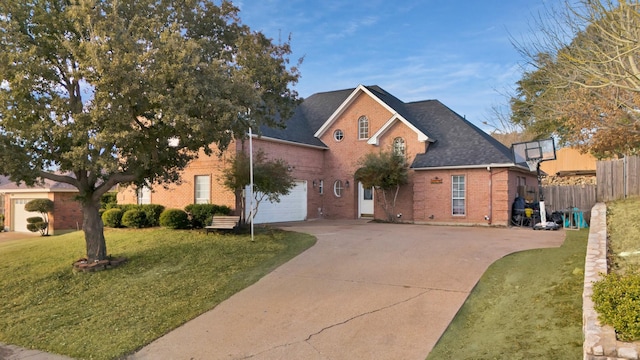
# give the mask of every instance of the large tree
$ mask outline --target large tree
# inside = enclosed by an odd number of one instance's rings
[[[0,0],[0,173],[9,175],[12,180],[30,185],[45,179],[71,184],[78,189],[83,211],[87,258],[91,261],[104,260],[107,255],[102,223],[98,212],[101,196],[118,184],[146,184],[178,181],[181,170],[203,149],[207,155],[211,155],[210,143],[223,151],[236,134],[244,135],[248,126],[243,115],[250,112],[252,123],[278,125],[276,119],[287,119],[297,100],[297,94],[289,88],[299,77],[297,67],[289,65],[290,43],[275,44],[261,33],[253,31],[239,20],[237,8],[229,1],[214,2],[210,0],[28,0],[22,1]]]
[[[520,45],[519,48],[528,60],[533,70],[526,72],[518,85],[517,93],[512,100],[513,119],[543,136],[553,133],[558,136],[561,142],[580,147],[601,156],[638,151],[640,144],[640,97],[640,11],[639,0],[582,0],[574,3],[564,2],[564,8],[548,12],[538,23],[537,36],[528,44]]]

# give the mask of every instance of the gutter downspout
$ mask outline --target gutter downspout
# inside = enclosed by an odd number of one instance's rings
[[[490,173],[489,184],[489,198],[488,211],[488,215],[485,216],[485,220],[487,220],[489,226],[490,225],[492,224],[492,198],[493,192],[492,181],[493,173],[491,167],[492,166],[487,166],[487,171],[491,172]]]

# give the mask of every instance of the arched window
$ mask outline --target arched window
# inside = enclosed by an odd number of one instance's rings
[[[334,195],[337,197],[341,197],[343,192],[343,184],[341,180],[336,180],[334,183],[333,190],[334,188]]]
[[[406,152],[406,148],[404,139],[400,137],[396,137],[393,141],[393,151],[395,155],[401,156],[405,156]]]
[[[361,116],[358,120],[358,129],[359,139],[361,140],[370,138],[369,137],[369,125],[368,118],[365,116]]]

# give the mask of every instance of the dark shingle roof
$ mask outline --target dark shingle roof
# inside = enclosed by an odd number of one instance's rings
[[[508,164],[514,162],[509,149],[437,100],[433,100],[405,103],[378,86],[366,86],[367,90],[429,137],[434,142],[430,143],[426,154],[417,154],[411,168],[421,168],[502,164]],[[292,118],[286,121],[286,129],[261,128],[262,135],[267,137],[309,145],[327,148],[319,139],[313,136],[356,88],[314,94],[303,101],[296,109]]]
[[[406,104],[411,114],[410,121],[418,123],[426,130],[427,134],[436,141],[428,146],[426,154],[417,154],[411,168],[419,168],[500,164],[508,164],[513,162],[510,150],[505,146],[477,127],[438,101],[433,100],[424,101]]]
[[[315,132],[326,122],[333,113],[348,97],[352,93],[354,89],[347,89],[337,91],[318,93],[307,98],[296,108],[293,116],[285,122],[287,128],[283,129],[277,129],[266,127],[261,128],[262,135],[267,137],[310,145],[317,146],[326,147],[326,145],[314,136]]]
[[[43,184],[37,184],[33,186],[28,186],[23,182],[18,185],[18,184],[7,179],[9,181],[0,183],[0,191],[22,190],[33,189],[40,189],[48,191],[77,191],[77,188],[72,185],[66,183],[45,179]]]

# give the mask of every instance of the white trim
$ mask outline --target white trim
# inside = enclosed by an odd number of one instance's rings
[[[301,143],[288,140],[284,140],[270,137],[266,136],[259,136],[254,134],[252,137],[258,139],[258,140],[262,140],[274,142],[287,144],[294,145],[311,148],[325,150],[329,149],[329,147],[325,145],[324,147],[320,146]]]
[[[379,146],[379,138],[390,129],[395,122],[398,121],[402,122],[417,134],[418,141],[423,142],[432,141],[429,137],[418,129],[412,124],[403,117],[397,113],[394,113],[390,119],[373,135],[370,138],[367,143],[372,145]]]
[[[412,169],[417,171],[422,170],[422,171],[435,170],[461,169],[468,169],[495,168],[499,168],[512,167],[516,166],[519,168],[528,169],[524,167],[519,166],[512,163],[506,163],[504,164],[491,164],[471,165],[449,166],[434,167],[430,167],[412,168]]]
[[[320,128],[314,135],[316,138],[320,138],[326,131],[330,126],[346,109],[355,99],[360,92],[367,94],[387,110],[391,113],[396,113],[396,111],[378,98],[370,91],[366,87],[362,85],[358,85],[342,104],[340,105],[328,119]]]
[[[47,188],[41,188],[39,189],[6,189],[0,190],[0,194],[26,193],[54,193],[75,192],[79,192],[79,190],[75,189],[58,189],[54,190]]]

